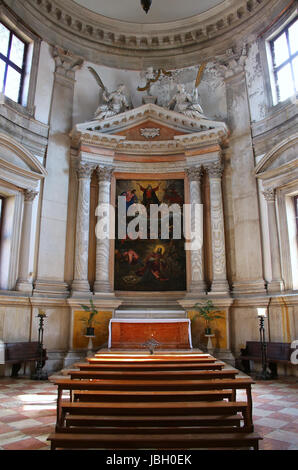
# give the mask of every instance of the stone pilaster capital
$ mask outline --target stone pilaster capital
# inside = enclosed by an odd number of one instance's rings
[[[263,191],[263,193],[264,197],[267,202],[275,202],[276,193],[274,188],[269,188]]]
[[[56,68],[55,70],[56,74],[65,79],[74,80],[76,70],[80,69],[83,64],[83,59],[73,54],[69,51],[61,48],[57,46],[52,47],[52,54],[55,61]]]
[[[95,165],[89,164],[91,163],[86,163],[80,162],[76,168],[77,176],[78,174],[78,179],[90,179],[91,175],[95,168]]]
[[[209,164],[206,164],[204,167],[210,178],[221,178],[223,173],[224,167],[223,163],[221,161],[217,161]]]
[[[202,174],[203,174],[202,167],[198,167],[194,166],[195,167],[190,167],[185,170],[185,172],[188,177],[189,181],[196,181],[201,182]]]
[[[38,194],[38,192],[33,190],[26,189],[24,192],[24,201],[27,202],[32,202]]]
[[[245,44],[240,47],[234,47],[227,50],[223,56],[217,57],[217,66],[218,70],[223,78],[227,79],[234,76],[239,74],[244,71],[246,61],[248,52],[248,46]]]
[[[114,171],[114,168],[110,166],[98,166],[96,170],[97,172],[98,179],[99,183],[101,181],[110,182]]]

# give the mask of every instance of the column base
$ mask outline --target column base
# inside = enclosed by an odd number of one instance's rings
[[[33,296],[42,297],[68,298],[69,294],[69,288],[68,284],[62,281],[41,280],[37,280],[34,285]]]
[[[230,290],[227,280],[214,280],[212,283],[210,292],[208,292],[208,295],[213,295],[211,294],[218,295],[225,295],[229,294]]]
[[[273,280],[269,282],[268,281],[267,290],[269,292],[279,292],[284,291],[284,282],[281,280]]]
[[[207,290],[207,286],[205,281],[193,281],[195,282],[191,282],[189,289],[189,293],[195,295],[206,295]]]
[[[113,291],[112,289],[109,281],[95,281],[93,289],[94,293],[94,295],[105,293],[109,294],[113,293]]]
[[[32,293],[33,289],[33,283],[29,281],[20,279],[17,282],[16,287],[16,291],[24,292],[28,293]]]
[[[241,281],[233,283],[233,285],[232,290],[234,294],[254,294],[259,293],[266,294],[265,283],[266,282],[262,279],[253,281]]]
[[[72,284],[71,292],[71,296],[74,297],[89,297],[91,294],[89,282],[86,280],[74,280]]]

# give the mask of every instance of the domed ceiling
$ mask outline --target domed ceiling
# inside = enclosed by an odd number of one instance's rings
[[[74,0],[80,5],[98,14],[117,20],[144,24],[169,22],[188,18],[202,13],[218,5],[226,2],[222,0],[152,0],[152,5],[147,15],[142,8],[139,0]]]
[[[290,0],[152,0],[152,5],[147,15],[143,10],[140,0],[5,0],[5,4],[9,7],[42,38],[54,46],[58,46],[90,62],[123,69],[140,70],[150,66],[159,68],[176,69],[211,61],[216,57],[236,48],[242,49],[244,44],[256,37],[281,14]]]

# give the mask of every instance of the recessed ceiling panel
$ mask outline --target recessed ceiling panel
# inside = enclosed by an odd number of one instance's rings
[[[122,21],[148,24],[153,23],[161,23],[179,20],[194,16],[204,12],[222,3],[227,3],[222,0],[152,0],[152,5],[147,15],[142,8],[140,0],[74,0],[80,5],[94,12],[107,17]]]

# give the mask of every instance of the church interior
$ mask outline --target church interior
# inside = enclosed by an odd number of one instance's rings
[[[298,141],[298,0],[105,0],[0,0],[0,450],[113,449],[298,450]]]

